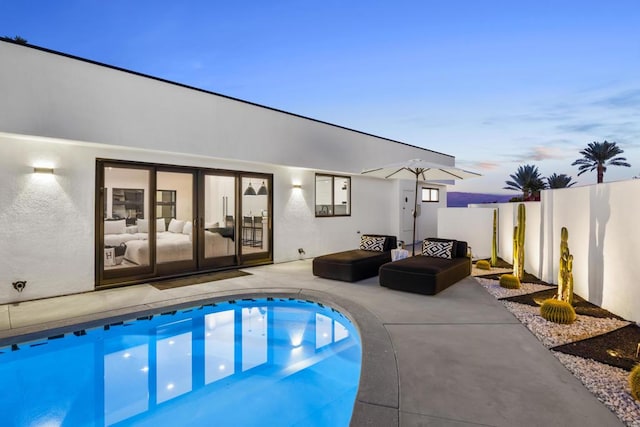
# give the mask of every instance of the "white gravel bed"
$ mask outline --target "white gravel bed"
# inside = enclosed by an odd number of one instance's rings
[[[577,315],[574,323],[568,325],[555,323],[548,321],[540,316],[540,308],[524,304],[506,301],[502,301],[506,308],[512,313],[548,348],[580,340],[602,334],[630,324],[630,322],[620,320],[613,318],[597,318],[589,316]]]
[[[493,267],[489,270],[485,270],[477,268],[475,264],[472,264],[472,275],[474,276],[478,276],[494,274],[498,274],[511,273],[513,272],[513,268],[503,268]]]
[[[591,393],[614,413],[628,427],[640,427],[640,402],[635,401],[631,395],[628,383],[629,372],[596,361],[554,351],[551,351],[570,372],[580,380]],[[540,316],[539,307],[505,301],[501,301],[506,308],[522,323],[548,348],[591,337],[617,329],[632,323],[612,318],[597,318],[578,314],[576,320],[572,325],[562,325],[547,321]],[[497,280],[475,278],[490,294],[497,298],[501,298],[527,294],[550,288],[549,286],[527,283],[523,283],[520,289],[514,290],[502,288]]]
[[[640,403],[634,400],[630,393],[628,382],[628,372],[622,369],[614,367],[591,360],[558,352],[552,351],[565,367],[584,384],[587,389],[612,411],[616,414],[619,419],[629,427],[640,427]]]
[[[496,298],[500,298],[523,295],[553,288],[555,286],[551,286],[531,283],[522,283],[520,289],[509,289],[501,287],[498,280],[479,278],[475,278],[486,290]]]

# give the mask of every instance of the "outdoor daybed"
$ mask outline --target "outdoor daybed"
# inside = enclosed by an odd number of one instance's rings
[[[424,240],[422,254],[396,261],[387,263],[381,266],[379,272],[379,281],[380,285],[388,288],[405,291],[429,295],[434,295],[469,275],[471,270],[471,260],[467,254],[467,242],[445,239],[428,238]]]
[[[395,249],[397,244],[397,240],[395,236],[380,235],[369,234],[361,236],[361,241],[359,249],[340,252],[317,257],[313,259],[313,274],[320,277],[342,281],[353,282],[376,276],[381,265],[391,261],[391,249]]]

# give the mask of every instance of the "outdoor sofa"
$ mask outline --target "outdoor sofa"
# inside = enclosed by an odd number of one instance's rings
[[[386,263],[379,268],[379,285],[392,289],[428,295],[434,295],[469,275],[471,270],[471,260],[467,253],[467,242],[449,239],[428,238],[424,241],[422,247],[422,254],[396,261]]]
[[[313,259],[313,274],[324,278],[349,282],[353,282],[376,276],[381,265],[391,261],[391,250],[396,248],[397,244],[396,236],[369,234],[361,235],[361,240],[359,249],[357,249],[334,253],[317,257]]]

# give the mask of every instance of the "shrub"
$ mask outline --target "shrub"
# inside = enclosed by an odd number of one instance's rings
[[[544,301],[540,309],[540,313],[543,318],[549,321],[562,324],[569,324],[574,322],[576,318],[576,314],[572,305],[567,302],[551,298]]]
[[[480,260],[476,262],[476,268],[484,270],[490,270],[491,268],[491,264],[486,260]]]
[[[637,364],[632,370],[629,376],[629,385],[631,390],[631,394],[636,400],[640,401],[640,364]]]
[[[509,289],[519,289],[520,287],[520,282],[519,278],[514,275],[510,274],[504,274],[500,276],[500,280],[499,282],[501,287]]]

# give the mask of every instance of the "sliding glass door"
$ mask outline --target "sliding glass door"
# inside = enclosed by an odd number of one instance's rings
[[[142,282],[151,278],[168,277],[272,262],[272,175],[124,162],[105,160],[97,160],[96,233],[96,282],[99,287]]]
[[[167,168],[157,169],[156,175],[155,204],[156,232],[156,255],[157,271],[159,275],[176,274],[197,269],[196,256],[197,239],[193,235],[193,227],[196,214],[195,172],[188,170],[174,170]]]
[[[242,213],[241,230],[241,255],[244,262],[249,263],[253,261],[265,259],[270,252],[271,218],[270,212],[271,200],[271,180],[266,176],[245,174],[240,178],[242,195],[240,209]]]
[[[232,174],[223,174],[206,171],[201,173],[200,181],[202,190],[200,198],[202,207],[200,216],[202,224],[201,245],[201,258],[200,262],[203,267],[227,267],[237,264],[237,247],[236,242],[237,220],[236,210],[237,178]]]
[[[152,196],[152,189],[155,185],[155,174],[153,168],[141,165],[124,165],[117,163],[104,163],[98,170],[98,182],[100,182],[96,199],[99,207],[96,217],[97,242],[96,249],[96,265],[100,266],[99,271],[100,282],[129,277],[136,277],[152,274],[154,270],[154,260],[152,256],[155,250],[155,240],[147,238],[156,229],[153,221]]]

